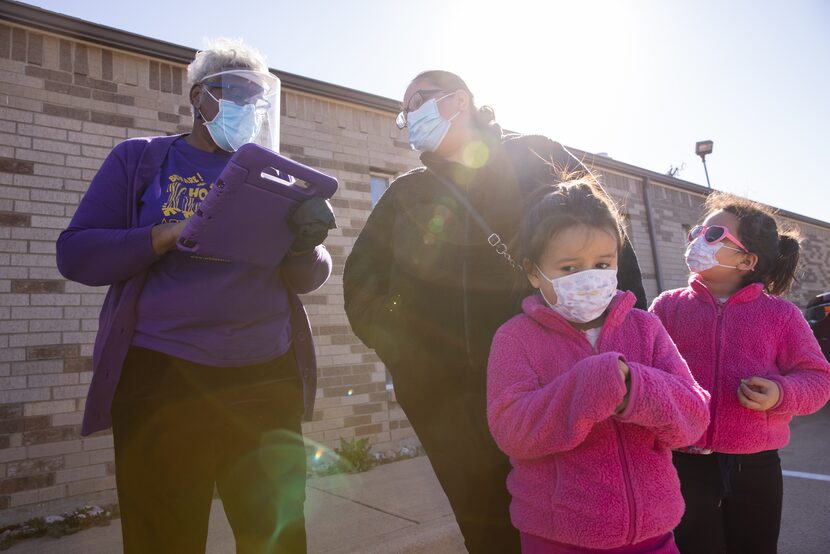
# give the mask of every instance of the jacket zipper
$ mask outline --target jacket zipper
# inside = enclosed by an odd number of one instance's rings
[[[711,397],[710,402],[711,409],[710,418],[711,422],[704,447],[713,451],[713,440],[716,421],[718,383],[718,379],[720,368],[722,329],[722,325],[723,305],[715,299],[716,305],[716,328],[714,340],[715,356],[715,365],[713,370],[712,383],[710,390]]]
[[[617,442],[619,453],[629,510],[629,530],[627,540],[627,544],[632,544],[635,536],[636,518],[636,510],[635,501],[628,462],[621,430],[619,425],[616,420],[611,420]],[[594,354],[598,354],[601,340],[606,330],[604,323],[596,342],[596,346],[591,345]],[[588,342],[586,337],[583,334],[582,338]]]
[[[621,431],[617,422],[612,420],[612,424],[616,435],[626,492],[629,508],[629,530],[626,544],[632,544],[635,536],[636,516],[635,502],[627,458],[622,437]]]

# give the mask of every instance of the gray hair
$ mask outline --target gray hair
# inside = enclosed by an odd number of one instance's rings
[[[249,69],[257,71],[268,72],[269,70],[264,57],[259,51],[252,47],[246,45],[239,39],[233,39],[222,37],[214,40],[206,49],[198,51],[193,61],[188,65],[187,76],[188,82],[191,86],[198,83],[207,76],[217,73],[225,69]]]

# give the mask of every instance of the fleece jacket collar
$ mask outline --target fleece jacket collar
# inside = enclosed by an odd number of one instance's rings
[[[763,293],[764,289],[763,283],[752,283],[742,288],[729,297],[725,305],[733,305],[746,303],[756,299]],[[705,303],[716,305],[718,302],[706,286],[702,281],[699,275],[693,275],[690,279],[689,283],[694,297]]]

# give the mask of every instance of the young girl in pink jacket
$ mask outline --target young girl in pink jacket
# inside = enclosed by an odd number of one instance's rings
[[[684,510],[678,478],[671,461],[671,448],[687,444],[701,435],[708,421],[708,394],[696,383],[659,320],[654,315],[633,308],[635,295],[616,290],[617,258],[623,234],[619,216],[609,199],[592,179],[586,178],[543,189],[529,208],[520,231],[524,268],[529,282],[539,292],[524,299],[521,313],[504,324],[494,337],[488,365],[488,423],[498,445],[510,458],[513,468],[506,482],[512,496],[511,521],[520,530],[523,553],[676,553],[672,533]]]
[[[754,202],[718,192],[707,199],[703,223],[689,231],[686,259],[693,276],[688,287],[662,293],[654,302],[650,310],[659,316],[699,383],[711,393],[711,421],[705,433],[673,456],[688,509],[674,535],[682,553],[742,553],[763,554],[776,552],[780,523],[783,491],[781,467],[777,450],[788,443],[790,418],[818,411],[830,398],[830,367],[798,307],[778,296],[789,290],[796,272],[800,247],[796,234],[781,232],[770,210]]]

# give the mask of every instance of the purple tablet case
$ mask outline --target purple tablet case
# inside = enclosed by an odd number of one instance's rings
[[[218,260],[247,263],[270,268],[279,264],[296,237],[287,224],[288,215],[302,202],[314,196],[330,198],[338,188],[336,179],[255,144],[245,144],[237,150],[219,176],[214,186],[188,221],[177,243],[178,250]]]

